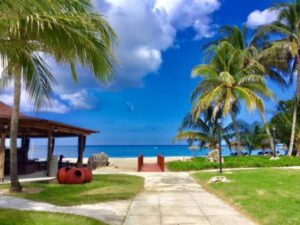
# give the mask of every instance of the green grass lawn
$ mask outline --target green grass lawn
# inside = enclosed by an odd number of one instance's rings
[[[22,211],[10,209],[0,209],[0,224],[3,225],[71,225],[69,224],[76,225],[104,225],[106,224],[97,220],[81,216],[73,215],[69,214],[53,213],[44,212],[26,211]]]
[[[227,183],[208,184],[209,178],[220,174],[208,172],[201,172],[193,174],[193,177],[197,179],[203,186],[207,190],[215,194],[239,208],[244,212],[264,225],[300,225],[300,215],[299,211],[300,205],[300,170],[268,168],[266,169],[249,170],[239,171],[233,171],[232,174],[222,174],[228,179],[233,182]]]
[[[266,156],[247,156],[241,157],[233,156],[224,157],[224,161],[223,168],[240,168],[263,167],[279,167],[296,166],[300,166],[300,157],[292,157],[290,158],[285,156],[281,156],[279,160],[270,160],[270,157]],[[219,163],[213,163],[209,162],[203,157],[198,157],[196,158],[192,158],[185,161],[181,161],[181,160],[169,162],[166,164],[167,168],[171,171],[186,171],[195,170],[214,169],[219,167]]]
[[[144,181],[143,178],[137,176],[123,175],[108,175],[94,175],[92,183],[80,184],[82,185],[66,185],[58,184],[57,181],[45,182],[41,182],[23,183],[24,191],[23,193],[13,194],[14,196],[28,199],[36,201],[45,202],[57,205],[64,206],[69,206],[73,205],[97,203],[99,202],[123,199],[129,199],[135,196],[138,192],[142,190],[144,185]],[[8,188],[8,185],[1,185],[0,188]]]

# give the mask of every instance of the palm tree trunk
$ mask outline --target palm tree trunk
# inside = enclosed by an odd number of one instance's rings
[[[267,121],[263,112],[259,111],[260,116],[262,120],[267,134],[269,138],[269,141],[271,149],[272,150],[274,155],[276,155],[275,152],[275,148],[273,138],[270,131]]]
[[[14,95],[13,110],[11,119],[10,136],[10,171],[11,181],[10,192],[20,192],[22,191],[22,187],[18,179],[17,158],[17,141],[18,131],[19,109],[20,104],[21,84],[21,71],[17,71],[14,75]]]
[[[233,124],[236,136],[237,146],[237,153],[240,157],[242,155],[241,144],[240,140],[240,136],[238,126],[236,119],[235,114],[232,110],[230,110],[230,114],[232,119]]]
[[[293,151],[295,138],[296,127],[297,119],[297,112],[298,104],[300,96],[300,78],[299,80],[300,72],[300,49],[298,49],[297,62],[298,60],[298,70],[296,78],[296,88],[295,99],[293,113],[292,127],[291,132],[290,143],[289,147],[288,156],[291,156]]]
[[[289,158],[291,156],[292,156],[293,151],[294,147],[295,135],[297,119],[297,113],[298,101],[298,97],[296,94],[293,111],[292,124],[291,135],[290,139],[290,143],[288,153]]]

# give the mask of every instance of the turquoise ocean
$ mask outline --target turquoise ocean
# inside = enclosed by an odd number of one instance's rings
[[[84,157],[88,157],[95,153],[105,152],[109,157],[128,158],[134,158],[142,154],[146,157],[155,157],[158,153],[166,157],[187,156],[204,156],[210,151],[206,147],[201,150],[191,150],[185,145],[87,145],[84,153]],[[77,158],[77,146],[55,146],[53,155],[64,155],[64,157],[73,158]],[[29,153],[29,158],[33,159],[35,158],[39,158],[41,159],[46,158],[47,152],[47,146],[31,146]],[[229,155],[230,152],[227,146],[223,146],[222,151],[224,155]]]

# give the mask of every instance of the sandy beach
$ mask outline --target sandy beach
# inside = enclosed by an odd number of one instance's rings
[[[109,160],[110,166],[97,169],[98,171],[109,172],[136,172],[137,170],[137,158],[109,158]],[[191,158],[187,156],[183,156],[181,157],[165,157],[165,162],[168,162],[178,160],[185,160]],[[156,157],[144,157],[144,163],[156,163]],[[75,158],[64,158],[64,162],[68,161],[73,163],[74,161],[74,163],[78,160]],[[89,158],[84,158],[82,163],[87,163],[88,159]]]

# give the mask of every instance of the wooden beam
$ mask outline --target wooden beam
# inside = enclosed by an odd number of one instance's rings
[[[70,127],[72,126],[68,127],[62,125],[56,124],[50,124],[49,122],[41,120],[40,122],[35,122],[23,120],[20,120],[20,127],[25,128],[34,128],[44,130],[48,130],[55,127],[57,131],[57,132],[61,132],[66,133],[77,135],[84,134],[90,134],[94,132],[92,132],[78,128]]]
[[[4,170],[5,164],[4,166],[5,160],[5,136],[6,138],[5,132],[1,132],[0,135],[0,182],[3,182],[4,180]]]
[[[24,132],[24,131],[28,132],[26,136],[31,136],[32,130],[35,129],[38,133],[41,132],[46,132],[46,136],[49,129],[54,129],[55,127],[56,132],[59,133],[68,134],[68,136],[77,136],[81,134],[85,135],[89,135],[96,132],[97,131],[88,130],[83,128],[71,126],[72,125],[62,124],[57,122],[53,122],[45,120],[41,120],[37,119],[36,120],[32,119],[20,119],[19,122],[19,131]],[[9,124],[9,120],[1,118],[0,119],[0,124],[3,125]]]
[[[52,156],[52,130],[49,130],[48,133],[48,138],[47,153],[47,176],[49,176],[50,172],[50,163]]]

